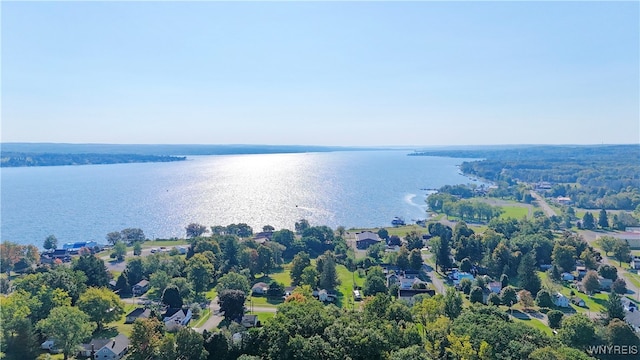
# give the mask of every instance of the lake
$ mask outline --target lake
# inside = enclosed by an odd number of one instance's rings
[[[1,240],[40,246],[48,235],[54,234],[60,243],[91,240],[104,243],[106,233],[129,227],[141,228],[149,239],[184,237],[186,225],[194,221],[207,226],[246,223],[259,232],[263,225],[293,229],[296,221],[304,217],[313,225],[344,226],[348,228],[387,226],[396,215],[408,221],[426,218],[425,188],[438,188],[447,184],[469,183],[469,179],[459,174],[457,167],[464,159],[420,156],[407,156],[408,151],[346,151],[321,153],[207,156],[190,156],[183,162],[17,168],[1,168]]]

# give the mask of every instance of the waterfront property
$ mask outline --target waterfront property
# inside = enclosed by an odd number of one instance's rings
[[[373,245],[380,243],[381,241],[377,234],[370,231],[366,231],[362,232],[356,233],[356,247],[363,250],[368,248]]]

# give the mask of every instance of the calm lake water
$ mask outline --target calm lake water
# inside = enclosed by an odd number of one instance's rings
[[[185,237],[185,225],[195,222],[208,226],[245,222],[258,231],[265,225],[293,229],[295,221],[304,217],[313,225],[360,227],[387,226],[396,215],[407,220],[425,218],[425,188],[437,188],[446,184],[468,183],[469,179],[459,174],[456,167],[463,159],[407,156],[407,151],[357,151],[353,152],[212,156],[193,156],[182,162],[19,168],[2,168],[1,173],[1,239],[40,246],[49,234],[54,234],[60,243],[90,240],[103,242],[107,233],[129,227],[140,227],[149,238]]]

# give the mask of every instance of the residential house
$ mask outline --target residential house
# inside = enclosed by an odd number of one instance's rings
[[[66,249],[56,249],[54,251],[42,254],[41,258],[41,262],[44,263],[52,263],[56,261],[54,260],[60,260],[63,262],[70,262],[71,260],[71,253]]]
[[[257,315],[243,315],[240,324],[246,328],[249,328],[258,326],[258,319]]]
[[[177,330],[187,325],[192,318],[192,314],[191,309],[172,308],[168,308],[163,315],[163,320],[165,327],[168,331],[172,331]]]
[[[573,297],[571,300],[572,303],[577,306],[582,307],[586,307],[586,304],[584,300],[578,297]]]
[[[150,287],[149,281],[145,280],[142,280],[132,287],[132,292],[134,296],[139,296],[145,293],[149,290],[149,285]]]
[[[576,266],[576,271],[579,279],[584,278],[582,277],[586,276],[588,270],[587,269],[585,266]]]
[[[604,278],[600,276],[598,276],[598,277],[600,284],[600,289],[603,290],[610,290],[613,283],[613,280]]]
[[[319,289],[321,290],[315,290],[312,292],[312,296],[316,297],[319,301],[324,302],[333,302],[337,299],[337,294],[328,291],[324,289]]]
[[[634,257],[630,263],[630,267],[635,270],[640,270],[640,258],[636,257]]]
[[[406,301],[411,305],[413,304],[413,297],[420,294],[427,294],[431,296],[435,296],[435,290],[431,289],[399,289],[398,292],[398,299]]]
[[[464,272],[453,272],[450,276],[453,281],[454,285],[458,286],[463,279],[468,279],[472,281],[474,280],[474,276],[472,274]]]
[[[133,323],[137,319],[145,319],[149,318],[151,314],[151,310],[147,308],[137,308],[132,311],[126,315],[125,320],[125,324],[129,324]]]
[[[129,345],[129,339],[124,335],[120,334],[112,339],[93,339],[89,344],[82,344],[82,350],[80,351],[80,355],[86,357],[91,357],[92,350],[95,354],[95,359],[116,360],[122,359],[128,351]]]
[[[262,282],[257,282],[259,283],[254,284],[251,290],[253,295],[266,295],[269,287],[268,286],[266,283]]]
[[[495,282],[490,282],[488,285],[489,290],[494,293],[500,293],[502,289],[502,283],[498,281],[493,281]]]
[[[562,307],[569,307],[569,300],[567,297],[560,293],[556,293],[553,297],[552,299],[555,306]]]
[[[571,204],[571,198],[569,197],[558,196],[556,199],[557,203],[558,203],[562,205],[567,205]]]
[[[356,247],[362,250],[366,249],[373,245],[380,243],[381,241],[377,234],[370,231],[366,231],[362,232],[356,233]]]
[[[564,281],[574,281],[575,279],[574,275],[568,272],[565,272],[561,274],[561,279]]]

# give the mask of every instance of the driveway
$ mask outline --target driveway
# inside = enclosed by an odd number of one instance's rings
[[[224,317],[220,315],[220,308],[218,302],[218,296],[209,303],[210,316],[205,323],[198,327],[192,328],[199,333],[203,333],[205,329],[209,331],[216,328],[224,318]]]

